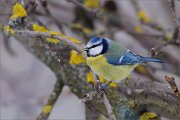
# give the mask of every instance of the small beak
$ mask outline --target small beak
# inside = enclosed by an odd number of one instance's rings
[[[89,50],[86,46],[84,49],[84,51],[88,51]]]

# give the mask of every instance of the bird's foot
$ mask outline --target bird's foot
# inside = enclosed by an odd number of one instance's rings
[[[101,84],[98,86],[96,88],[97,91],[102,92],[106,94],[107,94],[107,90],[109,87],[109,85],[113,82],[111,81],[106,84],[105,83]]]

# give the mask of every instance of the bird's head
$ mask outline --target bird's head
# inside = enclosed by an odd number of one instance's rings
[[[109,43],[110,40],[106,38],[100,37],[94,37],[91,39],[90,40],[87,44],[84,49],[86,53],[87,57],[95,57],[102,54],[106,53],[108,49]]]

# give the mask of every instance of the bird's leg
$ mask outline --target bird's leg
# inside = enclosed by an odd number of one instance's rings
[[[94,87],[97,91],[100,90],[101,86],[102,86],[99,80],[98,79],[94,85]]]
[[[111,81],[106,84],[101,84],[99,79],[96,74],[92,71],[94,79],[96,84],[94,84],[94,89],[95,87],[96,91],[100,93],[103,92],[106,94],[107,94],[107,90],[106,92],[107,87],[109,87],[109,85],[113,82]]]
[[[106,95],[107,93],[107,89],[112,82],[113,81],[110,81],[106,84],[102,84],[100,88],[100,91],[103,91]]]
[[[91,70],[92,71],[95,83],[94,86],[97,91],[99,91],[101,87],[101,84],[99,79],[97,75]]]

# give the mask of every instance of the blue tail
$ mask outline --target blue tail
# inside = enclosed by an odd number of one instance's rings
[[[138,57],[140,60],[141,61],[144,63],[145,62],[152,62],[165,63],[163,61],[158,59],[145,57],[139,56]]]

